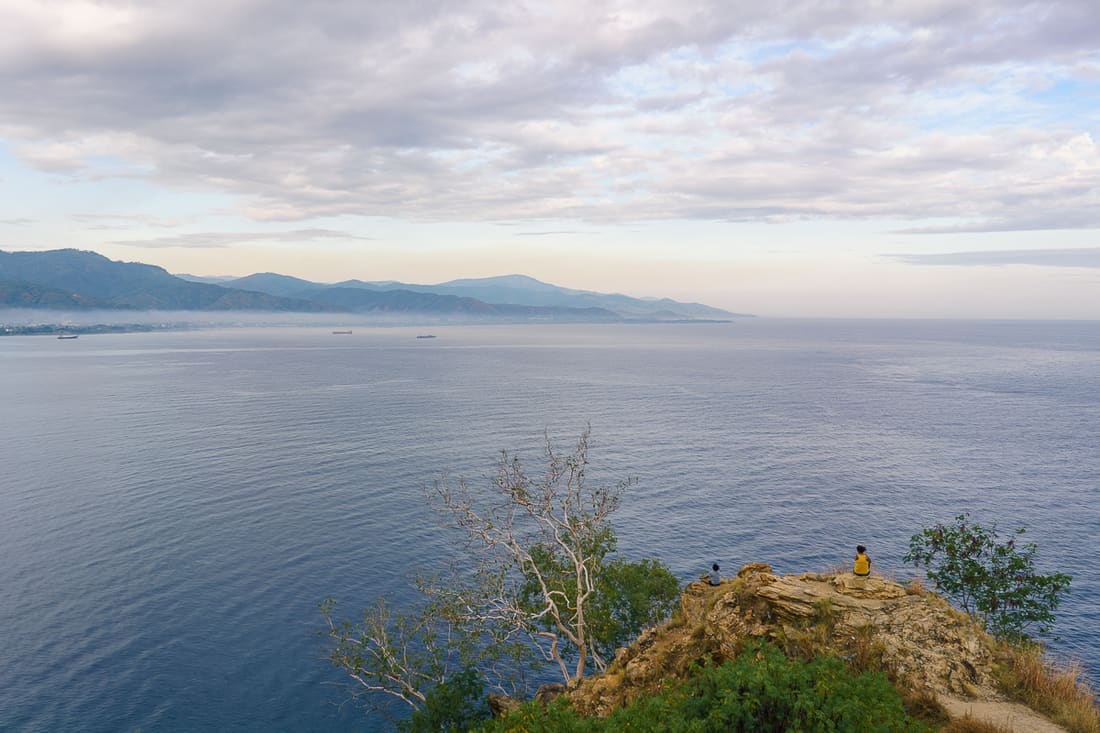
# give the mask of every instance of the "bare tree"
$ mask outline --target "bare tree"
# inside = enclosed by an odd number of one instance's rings
[[[679,582],[660,561],[627,562],[609,557],[618,544],[610,520],[630,479],[609,488],[590,488],[585,481],[590,430],[585,428],[571,454],[559,453],[547,436],[544,450],[545,470],[534,476],[525,473],[518,456],[502,451],[495,478],[480,488],[442,478],[428,490],[428,499],[448,523],[461,529],[467,541],[466,563],[455,562],[446,575],[415,578],[423,603],[417,609],[394,613],[383,600],[365,611],[361,624],[335,623],[330,600],[321,605],[334,646],[329,658],[349,674],[363,691],[372,693],[371,706],[385,710],[385,701],[417,711],[432,707],[431,690],[473,670],[491,687],[513,695],[521,687],[536,655],[559,671],[566,685],[582,677],[590,665],[603,670],[613,647],[668,615],[679,592]]]
[[[454,656],[449,649],[445,628],[423,613],[393,612],[383,598],[379,599],[374,606],[364,611],[361,625],[334,621],[332,614],[335,605],[332,599],[326,599],[321,605],[321,611],[328,627],[328,636],[334,643],[330,656],[331,662],[345,670],[360,687],[361,693],[381,693],[384,700],[397,701],[416,711],[425,703],[425,691],[428,686],[447,680]],[[389,707],[384,704],[375,704],[375,708],[385,712]]]
[[[572,454],[563,456],[546,437],[545,450],[546,472],[534,478],[524,471],[518,457],[503,451],[491,492],[473,492],[464,481],[453,487],[444,480],[435,484],[433,498],[437,506],[464,530],[482,561],[477,571],[478,582],[468,587],[435,585],[429,591],[470,621],[499,628],[507,635],[524,635],[531,639],[547,661],[556,664],[567,684],[583,676],[590,661],[601,670],[606,664],[589,634],[586,608],[596,589],[601,562],[616,544],[608,518],[618,508],[621,492],[630,482],[619,483],[614,489],[590,488],[584,484],[590,429],[584,429]],[[523,582],[517,583],[509,568],[518,568]]]

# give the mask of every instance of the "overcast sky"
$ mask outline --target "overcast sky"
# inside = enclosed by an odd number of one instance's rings
[[[1100,22],[1095,1],[1029,2],[970,0],[672,0],[513,2],[233,0],[0,0],[0,250],[75,247],[206,276],[272,271],[328,282],[354,278],[421,282],[522,272],[567,287],[696,300],[742,312],[781,316],[1100,318]]]

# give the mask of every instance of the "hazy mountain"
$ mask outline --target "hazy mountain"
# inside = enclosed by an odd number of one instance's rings
[[[414,289],[420,287],[431,287],[429,286],[419,286],[411,285],[397,281],[372,281],[368,282],[355,279],[333,284],[331,287],[353,287],[377,290],[408,289]]]
[[[560,321],[622,321],[621,316],[605,309],[594,308],[544,307],[509,304],[491,304],[472,298],[426,292],[415,292],[401,289],[385,290],[374,290],[356,287],[330,287],[318,291],[312,296],[314,301],[338,307],[343,310],[377,313],[447,313],[478,319],[510,319]]]
[[[415,314],[422,316],[484,320],[587,322],[612,322],[630,320],[722,319],[735,314],[703,305],[669,300],[644,300],[617,294],[606,294],[563,288],[520,275],[452,281],[435,285],[411,285],[394,282],[368,282],[353,280],[335,284],[323,284],[275,273],[260,273],[219,283],[217,278],[179,278],[154,265],[113,261],[94,252],[67,249],[42,252],[0,252],[0,306],[84,310],[96,308],[150,310],[217,311],[350,312],[380,314]]]
[[[74,310],[113,309],[120,307],[106,301],[82,295],[66,290],[33,283],[13,281],[0,281],[0,306],[20,308],[38,308],[70,311]]]
[[[679,318],[728,318],[738,314],[696,303],[684,303],[665,298],[657,300],[641,299],[619,294],[609,294],[564,288],[545,283],[525,275],[509,275],[485,278],[453,280],[432,287],[433,291],[476,298],[493,302],[502,302],[544,306],[597,307],[608,309],[627,317],[655,317],[659,311],[667,311],[666,317]]]
[[[353,290],[376,292],[397,291],[471,298],[487,304],[550,308],[595,309],[599,312],[609,311],[623,318],[665,320],[692,319],[724,319],[743,314],[738,314],[697,303],[682,303],[670,299],[648,300],[617,294],[606,294],[560,287],[523,275],[512,275],[475,279],[456,280],[433,285],[419,285],[392,281],[378,282],[350,280],[328,285],[263,272],[230,282],[233,287],[258,290],[272,294],[307,298],[321,302],[333,302],[322,294],[326,289]]]
[[[322,285],[298,278],[274,273],[257,273],[245,277],[229,280],[223,286],[258,292],[283,297],[294,297],[299,298],[330,286]]]
[[[173,273],[174,277],[189,281],[202,283],[223,285],[239,278],[235,276],[203,276],[184,273]]]
[[[282,298],[266,294],[189,281],[171,275],[162,268],[145,264],[113,261],[96,253],[71,249],[41,252],[0,252],[0,280],[30,284],[51,290],[59,290],[71,295],[77,303],[87,301],[96,305],[74,307],[129,308],[152,310],[253,310],[311,312],[332,310],[328,307],[310,301]],[[23,296],[24,307],[43,307],[33,304],[29,296]]]

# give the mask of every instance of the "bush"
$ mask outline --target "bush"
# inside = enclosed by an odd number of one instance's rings
[[[1017,529],[1013,537],[1002,543],[998,539],[995,525],[988,527],[969,522],[969,514],[957,515],[954,525],[938,524],[912,536],[905,561],[923,567],[938,589],[968,613],[981,620],[990,633],[1001,639],[1016,643],[1030,640],[1029,628],[1036,625],[1040,633],[1050,633],[1055,618],[1054,612],[1070,585],[1071,577],[1063,573],[1044,575],[1035,572],[1034,559],[1037,549],[1034,543],[1020,544],[1016,540],[1026,532],[1023,528]]]
[[[397,722],[398,733],[460,733],[474,728],[476,724],[490,717],[483,679],[476,669],[468,667],[446,681],[435,686],[426,693],[424,704],[407,719]]]
[[[822,656],[808,663],[788,659],[778,648],[759,642],[752,642],[737,659],[720,666],[699,668],[688,682],[614,711],[607,719],[583,719],[563,704],[555,704],[543,712],[537,705],[529,705],[505,719],[490,722],[481,730],[494,732],[521,731],[528,733],[608,733],[622,731],[658,731],[702,733],[754,733],[859,731],[869,733],[924,732],[928,728],[906,715],[899,693],[881,674],[852,675],[843,659]]]
[[[630,562],[620,559],[613,559],[605,562],[597,577],[596,592],[592,598],[587,613],[589,631],[594,641],[594,646],[607,658],[613,656],[615,649],[629,644],[647,628],[658,624],[669,617],[678,604],[681,593],[679,580],[662,561],[652,559]]]

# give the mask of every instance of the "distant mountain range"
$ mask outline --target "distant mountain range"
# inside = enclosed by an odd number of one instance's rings
[[[153,265],[113,261],[94,252],[64,249],[41,252],[0,252],[0,307],[76,310],[275,311],[279,312],[401,314],[467,320],[582,322],[722,320],[741,315],[697,303],[682,303],[668,299],[652,300],[562,288],[521,275],[459,280],[433,285],[352,280],[328,285],[273,273],[259,273],[240,278],[177,276]]]

